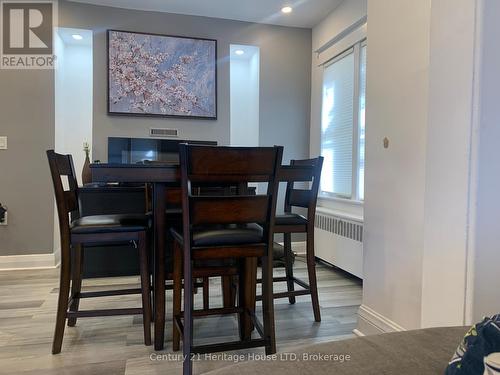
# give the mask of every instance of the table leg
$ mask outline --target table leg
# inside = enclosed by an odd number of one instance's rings
[[[153,201],[154,219],[154,286],[155,327],[154,346],[155,350],[162,350],[164,346],[165,314],[165,242],[166,237],[165,220],[165,184],[161,183],[154,183]]]

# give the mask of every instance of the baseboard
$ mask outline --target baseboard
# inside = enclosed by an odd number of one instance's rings
[[[59,256],[55,253],[48,254],[40,254],[20,255],[0,256],[0,271],[18,270],[31,269],[46,269],[57,268],[59,264]]]
[[[391,320],[365,305],[361,305],[358,311],[358,324],[357,328],[353,331],[356,335],[361,336],[393,332],[399,332],[407,330]]]

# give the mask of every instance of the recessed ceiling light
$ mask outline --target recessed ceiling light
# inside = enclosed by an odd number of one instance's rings
[[[281,9],[282,13],[288,14],[292,12],[293,10],[293,8],[289,6],[286,6]]]
[[[237,49],[239,50],[235,50],[235,54],[238,55],[243,55],[244,53],[245,52],[241,49]]]
[[[76,40],[81,40],[83,39],[82,35],[78,34],[74,34],[73,33],[72,38]]]

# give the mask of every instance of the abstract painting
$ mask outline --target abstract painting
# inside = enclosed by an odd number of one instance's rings
[[[217,89],[216,62],[217,44],[215,40],[108,30],[108,114],[159,116],[173,116],[177,117],[217,119]]]

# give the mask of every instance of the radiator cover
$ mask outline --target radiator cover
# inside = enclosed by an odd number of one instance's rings
[[[315,218],[315,255],[319,258],[360,278],[363,278],[363,223],[348,219],[337,215],[318,212]]]

